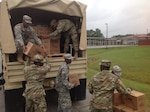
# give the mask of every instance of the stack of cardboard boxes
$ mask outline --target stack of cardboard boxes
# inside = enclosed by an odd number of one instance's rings
[[[116,112],[145,112],[146,103],[145,98],[145,94],[137,91],[133,90],[130,95],[125,95],[121,94],[116,91],[114,92],[113,101],[113,111]]]
[[[48,54],[48,55],[59,54],[60,52],[60,39],[58,39],[52,40],[51,37],[45,37],[53,31],[49,28],[50,27],[44,26],[36,25],[38,26],[33,26],[34,30],[36,31],[39,38],[41,39],[42,43],[46,49]]]

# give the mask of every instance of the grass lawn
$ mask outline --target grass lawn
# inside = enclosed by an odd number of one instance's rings
[[[146,94],[146,96],[148,111],[150,112],[150,72],[150,46],[130,46],[132,47],[127,47],[109,48],[95,48],[89,49],[87,50],[88,62],[88,70],[87,77],[89,81],[95,73],[96,74],[99,70],[99,62],[104,59],[107,59],[112,61],[112,66],[115,65],[119,65],[122,69],[122,79],[124,83],[127,87],[131,87],[135,90],[142,92]]]

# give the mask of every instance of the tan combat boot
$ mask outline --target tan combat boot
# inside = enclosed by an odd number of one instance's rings
[[[78,57],[78,51],[75,51],[74,58],[77,59]]]
[[[23,63],[24,62],[22,58],[23,54],[22,53],[18,53],[17,56],[17,61],[21,63]]]

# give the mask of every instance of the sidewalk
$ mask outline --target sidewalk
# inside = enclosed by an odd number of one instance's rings
[[[0,90],[0,100],[1,98],[0,103],[0,112],[24,112],[24,105],[25,107],[24,98],[22,96],[22,91],[15,90],[8,93],[7,94],[7,100],[6,98],[7,102],[6,103],[7,105],[5,105],[4,98],[3,90]],[[89,112],[89,108],[90,98],[91,96],[87,89],[86,92],[86,99],[84,100],[77,101],[73,101],[73,112]],[[48,108],[48,112],[58,112],[56,111],[57,109],[57,101],[58,95],[56,91],[54,90],[49,90],[51,91],[47,91],[46,94],[47,96],[46,97]],[[6,106],[6,110],[5,107]]]
[[[73,101],[73,112],[89,112],[89,103],[91,95],[90,94],[87,90],[86,93],[86,99],[84,100],[77,101]],[[47,94],[50,96],[47,97],[48,103],[48,112],[56,112],[57,108],[57,93],[55,91],[51,91],[53,92]]]

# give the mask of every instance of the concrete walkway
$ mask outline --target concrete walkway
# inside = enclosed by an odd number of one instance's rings
[[[5,107],[5,103],[4,99],[3,95],[4,97],[4,93],[3,86],[0,86],[0,112],[5,112],[5,108],[3,107]]]
[[[22,91],[18,90],[11,91],[3,93],[3,89],[1,89],[0,92],[0,112],[24,112],[24,108],[25,102],[24,104],[24,99],[21,94],[22,94]],[[89,105],[90,97],[91,97],[90,93],[86,90],[86,99],[84,100],[77,101],[73,101],[73,112],[89,112]],[[56,111],[57,109],[57,100],[58,96],[56,91],[55,90],[51,90],[46,92],[47,96],[46,98],[48,107],[48,112],[58,112]],[[5,95],[7,96],[6,98],[4,101],[4,94]],[[6,99],[6,104],[5,106],[5,101]]]

